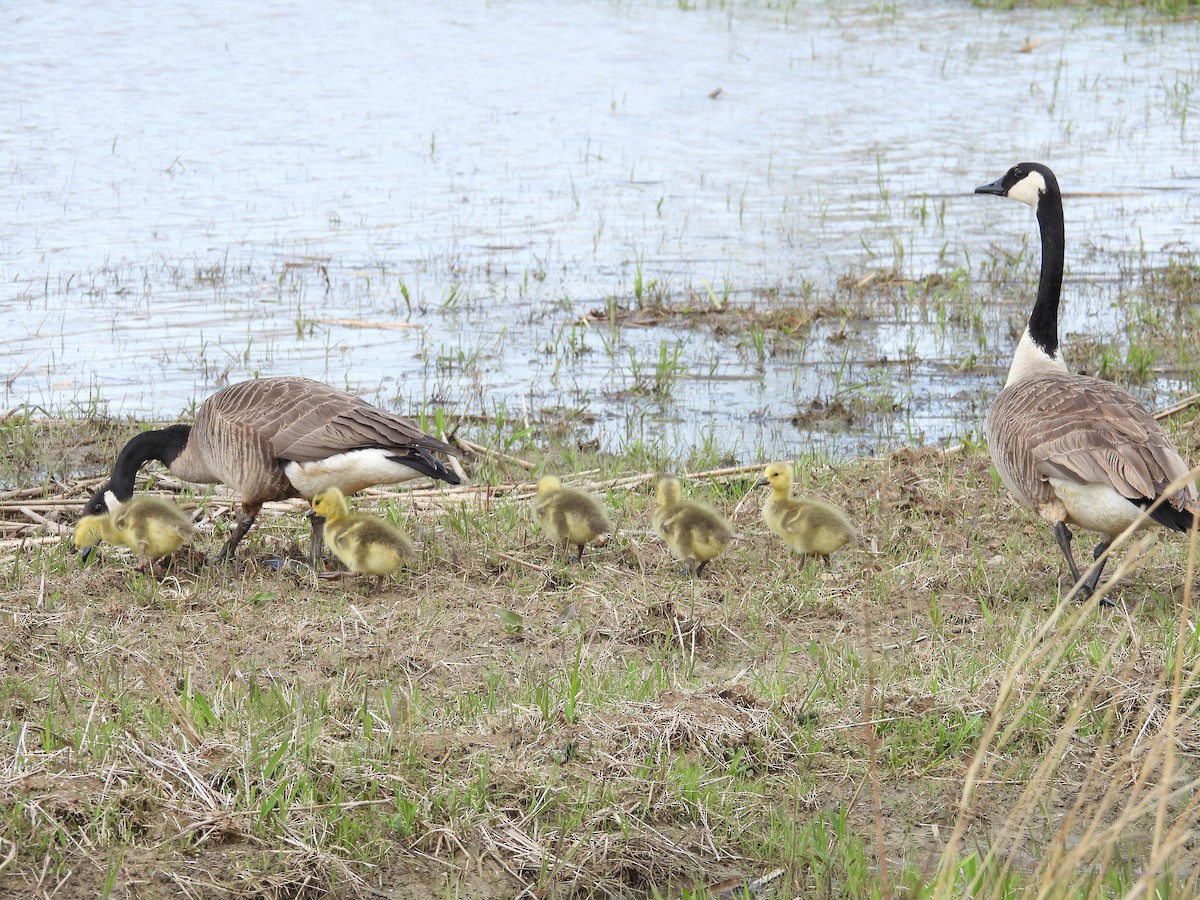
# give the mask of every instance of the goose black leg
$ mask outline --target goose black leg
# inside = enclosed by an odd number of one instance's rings
[[[1097,585],[1105,564],[1101,562],[1088,577],[1085,586],[1088,590],[1089,594],[1094,591]],[[1110,545],[1106,542],[1101,542],[1095,546],[1093,553],[1093,561],[1099,560]]]
[[[1083,587],[1087,592],[1086,596],[1090,596],[1095,590],[1105,565],[1104,561],[1096,566],[1094,570],[1088,577]],[[1093,561],[1099,560],[1102,555],[1108,550],[1111,542],[1101,542],[1096,545],[1093,551]],[[1115,607],[1116,603],[1107,597],[1103,597],[1100,602],[1102,606]]]
[[[1059,521],[1054,527],[1055,538],[1067,561],[1074,583],[1078,583],[1080,579],[1080,574],[1074,560],[1071,548],[1072,536],[1065,523]]]
[[[1074,560],[1071,548],[1072,536],[1065,523],[1059,522],[1053,527],[1056,540],[1066,559],[1073,579],[1073,583],[1078,584],[1082,578]],[[1078,597],[1080,601],[1086,601],[1091,595],[1094,590],[1094,583],[1088,583],[1084,582],[1077,590],[1072,591],[1068,598]]]
[[[323,557],[324,549],[324,532],[325,518],[313,515],[310,519],[312,530],[312,538],[308,560],[309,565],[315,570],[319,567]]]
[[[241,511],[237,517],[237,525],[233,533],[223,548],[213,558],[213,562],[221,562],[233,558],[238,545],[255,522],[256,516]]]
[[[1080,573],[1075,563],[1071,549],[1072,536],[1065,523],[1059,522],[1054,527],[1055,537],[1068,563],[1074,582],[1078,584],[1081,578]],[[1091,572],[1087,578],[1071,596],[1076,596],[1082,601],[1086,601],[1095,591],[1104,566],[1100,564]],[[1109,547],[1109,543],[1103,542],[1095,546],[1093,553],[1093,561],[1098,560]],[[1116,605],[1113,601],[1106,597],[1101,599],[1100,605],[1112,607]]]

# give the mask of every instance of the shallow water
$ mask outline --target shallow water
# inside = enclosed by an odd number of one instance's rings
[[[1130,273],[1193,250],[1200,195],[1196,121],[1200,60],[1197,24],[1087,18],[1076,11],[988,13],[955,3],[813,3],[782,10],[754,6],[701,9],[605,2],[444,4],[150,4],[132,0],[115,11],[58,3],[11,16],[0,36],[6,91],[0,93],[0,253],[4,404],[172,418],[226,382],[262,374],[306,374],[411,413],[438,403],[451,412],[519,416],[557,407],[574,412],[580,433],[613,448],[641,439],[677,455],[705,445],[744,459],[792,455],[812,445],[838,453],[953,439],[972,431],[1001,379],[1029,291],[993,303],[984,268],[1009,253],[1037,257],[1035,221],[1027,208],[970,192],[1021,159],[1051,162],[1068,197],[1067,339],[1112,335],[1123,323],[1117,298]],[[757,351],[743,323],[726,336],[681,314],[619,329],[588,313],[651,306],[651,296],[673,308],[834,306],[811,330]],[[838,279],[878,270],[913,279],[968,273],[973,297],[852,299]],[[1142,393],[1150,404],[1197,386],[1165,376]],[[794,416],[836,402],[853,408],[850,418]]]

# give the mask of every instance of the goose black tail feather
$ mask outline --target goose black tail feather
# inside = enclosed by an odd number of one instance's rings
[[[1177,509],[1168,502],[1163,502],[1150,514],[1150,518],[1157,523],[1172,530],[1182,532],[1189,531],[1193,526],[1194,513],[1186,509]],[[1146,508],[1148,503],[1142,506]]]
[[[456,485],[461,483],[459,476],[452,471],[423,448],[418,447],[410,449],[408,453],[402,456],[394,455],[389,458],[413,469],[428,477]]]

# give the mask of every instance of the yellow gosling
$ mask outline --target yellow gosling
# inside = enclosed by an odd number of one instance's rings
[[[672,554],[687,563],[693,575],[698,578],[706,564],[721,554],[732,539],[733,533],[730,523],[714,509],[705,504],[682,499],[680,478],[672,476],[663,476],[658,479],[656,490],[658,505],[653,517],[653,527],[666,543]]]
[[[376,580],[372,593],[382,590],[387,577],[396,571],[405,559],[416,555],[408,537],[398,529],[375,517],[364,513],[351,512],[343,493],[336,487],[319,492],[311,501],[313,512],[325,520],[324,531],[325,540],[339,560],[352,572],[373,576]]]
[[[194,530],[192,520],[174,504],[165,500],[149,496],[138,496],[118,505],[109,513],[83,516],[77,524],[74,537],[76,550],[85,551],[95,546],[102,540],[132,549],[139,557],[139,569],[147,570],[152,561],[173,553],[192,537]]]
[[[821,557],[827,564],[829,555],[857,539],[856,531],[843,511],[835,506],[818,500],[792,497],[793,469],[789,463],[776,462],[769,465],[755,486],[769,486],[772,490],[762,508],[762,517],[765,524],[795,552],[802,555],[813,554]]]
[[[581,563],[585,545],[611,531],[612,526],[606,511],[600,500],[593,495],[577,490],[563,487],[560,479],[553,476],[545,476],[538,481],[536,492],[532,505],[536,521],[556,543],[562,543],[569,553],[571,544],[577,548],[576,561]]]

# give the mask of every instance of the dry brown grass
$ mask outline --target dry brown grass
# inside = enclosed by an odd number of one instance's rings
[[[802,468],[801,486],[845,507],[866,539],[830,568],[796,566],[760,525],[750,471],[712,473],[692,487],[733,517],[742,538],[695,583],[650,535],[651,473],[592,474],[579,480],[608,495],[618,533],[576,568],[529,528],[526,506],[534,474],[496,458],[473,460],[476,488],[371,494],[359,503],[401,516],[424,552],[381,596],[363,596],[364,585],[263,565],[269,556],[300,560],[308,539],[298,503],[269,506],[236,566],[205,566],[230,518],[223,493],[180,496],[200,514],[202,538],[160,581],[138,575],[125,554],[106,547],[101,563],[80,569],[55,528],[78,508],[94,482],[64,482],[0,500],[0,800],[0,891],[55,896],[351,896],[714,895],[784,870],[761,889],[779,896],[855,896],[880,888],[879,844],[888,859],[891,890],[957,896],[975,868],[986,873],[981,896],[1050,876],[1087,889],[1080,873],[1126,871],[1139,884],[1133,864],[1170,850],[1173,872],[1192,873],[1193,755],[1200,750],[1187,542],[1166,537],[1136,560],[1113,593],[1125,606],[1114,612],[1057,608],[1068,585],[1051,536],[1005,502],[981,455],[961,448]],[[1200,458],[1195,427],[1176,427],[1190,459]],[[154,489],[174,494],[178,486],[160,477]]]

